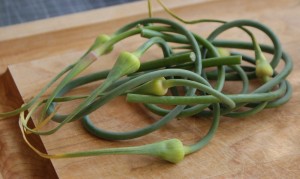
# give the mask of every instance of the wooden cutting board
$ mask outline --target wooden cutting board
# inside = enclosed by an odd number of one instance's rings
[[[17,118],[13,118],[0,122],[0,154],[0,172],[3,178],[30,178],[34,177],[65,178],[297,178],[300,174],[300,155],[299,88],[299,71],[295,70],[288,78],[292,85],[294,90],[293,96],[289,103],[274,109],[269,109],[251,117],[238,119],[222,118],[217,134],[207,147],[196,153],[187,157],[181,163],[174,165],[151,157],[139,156],[107,156],[48,160],[42,159],[31,151],[23,142],[17,126]],[[127,23],[140,18],[147,17],[146,1],[140,2],[40,21],[0,29],[1,93],[1,111],[9,110],[27,100],[46,84],[51,78],[64,67],[80,57],[99,33],[113,33],[115,29]],[[206,18],[215,18],[225,20],[232,20],[246,18],[260,21],[274,30],[281,40],[284,48],[294,59],[295,69],[299,67],[300,37],[299,22],[300,12],[300,4],[299,0],[275,1],[241,1],[237,0],[217,1],[169,1],[163,1],[179,15],[187,19]],[[203,136],[207,131],[211,122],[208,118],[175,120],[161,129],[145,137],[131,141],[117,142],[104,141],[91,136],[85,132],[79,122],[70,123],[53,135],[40,137],[31,136],[31,140],[34,145],[50,154],[71,151],[76,151],[101,148],[139,145],[169,138],[179,138],[187,144],[192,143]],[[119,97],[91,115],[96,125],[113,130],[128,130],[138,128],[153,122],[158,119],[145,112],[139,105],[126,103],[123,97]],[[112,64],[117,53],[113,53],[97,62],[84,73],[109,68]],[[216,25],[187,26],[188,28],[206,36]],[[134,39],[116,47],[116,51],[139,44],[140,40]],[[247,38],[237,31],[225,33],[224,38]],[[155,16],[170,18],[155,5]],[[98,83],[79,89],[76,92],[87,92],[94,88]],[[258,33],[259,41],[263,43],[269,42],[262,34]],[[68,112],[73,105],[61,108],[61,112]],[[148,55],[159,58],[160,54],[152,53]]]

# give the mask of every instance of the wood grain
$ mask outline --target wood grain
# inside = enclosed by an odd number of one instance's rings
[[[34,177],[41,178],[43,174],[53,178],[113,178],[250,178],[297,178],[300,174],[300,143],[299,100],[300,94],[299,71],[295,70],[289,77],[294,89],[293,97],[290,102],[281,107],[264,111],[255,116],[239,119],[223,118],[218,131],[212,142],[202,150],[195,154],[187,156],[185,160],[177,165],[173,165],[154,158],[141,156],[110,156],[55,160],[44,160],[38,157],[25,146],[18,131],[15,118],[0,122],[0,131],[3,136],[0,140],[0,172],[4,178],[30,178]],[[78,58],[89,46],[98,33],[112,33],[115,28],[133,20],[146,16],[145,10],[139,10],[137,14],[131,14],[123,19],[118,13],[112,18],[114,22],[98,21],[92,14],[97,12],[84,13],[74,16],[62,17],[63,21],[72,20],[71,26],[55,27],[55,18],[52,22],[54,27],[49,27],[46,21],[36,22],[41,30],[24,33],[14,38],[16,31],[0,42],[0,59],[3,73],[7,64],[11,64],[7,73],[2,74],[1,81],[1,110],[8,110],[27,100],[34,94],[57,72],[62,68]],[[300,17],[300,4],[298,0],[276,1],[248,1],[228,0],[226,1],[211,1],[203,3],[198,3],[191,1],[185,5],[176,6],[181,0],[173,4],[166,0],[166,4],[172,4],[176,13],[188,19],[203,18],[215,18],[229,20],[244,18],[257,20],[271,27],[280,38],[284,48],[294,59],[295,69],[299,66],[300,37],[299,20],[294,17]],[[54,135],[33,139],[33,143],[41,149],[45,148],[48,153],[57,153],[107,147],[138,145],[172,137],[180,138],[186,143],[191,143],[202,137],[209,128],[210,120],[202,118],[198,119],[175,120],[162,129],[140,139],[118,143],[100,140],[87,134],[78,122],[71,123]],[[146,115],[140,106],[125,103],[123,98],[118,98],[94,113],[92,117],[97,125],[114,130],[128,130],[146,125],[158,119],[153,116]],[[86,71],[92,71],[110,67],[117,53],[102,59]],[[192,30],[202,34],[207,35],[214,26],[201,26],[187,26]],[[223,38],[245,38],[239,33],[234,31],[224,34]],[[133,40],[122,44],[126,47],[132,47],[140,41]],[[79,20],[78,25],[73,20],[79,17],[93,17],[90,21]],[[80,89],[76,92],[90,91],[97,83]],[[259,42],[269,42],[264,36],[258,33]],[[169,17],[158,10],[155,16]],[[70,111],[71,107],[66,106],[62,111]],[[115,50],[121,50],[123,46],[118,46]],[[137,7],[143,7],[140,1]],[[30,25],[24,26],[30,30]],[[130,6],[121,6],[126,9]]]
[[[47,176],[47,178],[56,178],[57,176],[51,162],[40,157],[36,154],[30,149],[28,147],[23,140],[21,133],[18,127],[18,117],[12,117],[8,119],[0,121],[0,137],[1,135],[0,144],[0,178],[41,178]],[[23,101],[20,96],[14,83],[9,73],[6,73],[0,77],[0,96],[1,100],[0,107],[0,111],[6,111],[11,110],[19,106]],[[39,137],[33,136],[29,138],[34,144],[38,146],[45,151],[42,143]]]

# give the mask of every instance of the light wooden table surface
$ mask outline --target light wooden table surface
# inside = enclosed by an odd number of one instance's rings
[[[51,160],[42,159],[30,150],[23,141],[17,125],[17,117],[13,117],[7,120],[0,121],[0,178],[58,178],[198,178],[298,178],[300,174],[300,141],[299,80],[300,73],[297,69],[299,65],[300,39],[300,0],[261,1],[239,0],[201,1],[191,0],[187,1],[173,0],[163,1],[179,15],[187,19],[204,18],[215,18],[224,20],[251,19],[259,21],[270,27],[279,36],[284,48],[294,60],[294,70],[288,78],[292,85],[294,90],[293,96],[290,102],[278,108],[266,110],[254,116],[238,119],[222,118],[217,134],[207,147],[195,154],[189,156],[176,166],[150,157],[115,156],[93,157],[73,159]],[[127,23],[147,16],[146,0],[136,3],[118,6],[19,25],[0,28],[0,111],[7,111],[15,108],[28,99],[59,70],[80,56],[89,46],[99,33],[113,33],[115,29]],[[113,146],[136,145],[151,142],[170,137],[177,137],[186,142],[192,142],[204,135],[210,124],[210,120],[202,120],[189,119],[173,122],[161,130],[141,139],[120,143],[109,142],[96,139],[88,135],[77,122],[67,125],[65,129],[52,136],[30,138],[34,145],[49,153],[55,153]],[[117,99],[92,116],[101,116],[99,125],[103,122],[104,126],[115,129],[121,126],[128,129],[144,125],[153,119],[141,112],[138,106],[125,104],[122,99]],[[204,26],[188,26],[188,28],[206,36],[215,26]],[[103,63],[96,63],[89,71],[107,67],[112,64],[104,59]],[[154,8],[155,16],[171,18],[156,5]],[[243,38],[234,31],[227,34],[226,38]],[[260,43],[269,41],[259,33]],[[132,46],[139,41],[130,41],[123,46]],[[120,121],[121,118],[130,124],[124,127]],[[113,119],[114,123],[105,122]],[[83,87],[82,91],[90,90]],[[123,47],[117,47],[120,51]],[[130,125],[132,121],[136,125]]]

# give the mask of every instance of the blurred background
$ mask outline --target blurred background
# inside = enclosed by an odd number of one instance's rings
[[[42,19],[69,14],[100,8],[137,1],[140,0],[0,0],[0,27],[5,26],[17,24],[32,21]]]

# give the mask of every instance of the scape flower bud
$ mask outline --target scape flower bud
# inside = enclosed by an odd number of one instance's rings
[[[135,72],[139,69],[140,65],[140,61],[138,57],[133,53],[132,53],[124,51],[122,52],[121,52],[107,78],[107,79],[114,80],[115,80],[121,77]]]
[[[132,93],[141,94],[153,95],[162,96],[166,94],[168,90],[168,88],[163,84],[166,79],[164,77],[160,77],[160,78],[155,79],[148,82],[136,88],[131,91]]]
[[[111,37],[105,34],[102,34],[98,36],[95,41],[91,49],[92,50],[99,50],[99,47],[103,46],[103,44],[104,44],[111,39]],[[111,52],[113,50],[113,46],[109,46],[107,49],[106,48],[102,54],[103,56],[103,54],[107,54]]]
[[[151,148],[152,152],[150,154],[153,156],[155,156],[170,162],[173,163],[177,163],[183,160],[185,155],[185,147],[179,139],[168,139],[170,140],[166,140],[159,142],[151,144],[148,145],[152,147]]]
[[[230,54],[229,50],[228,50],[224,48],[217,48],[218,51],[220,55],[220,57],[223,57],[230,56]]]
[[[264,82],[266,82],[272,77],[273,73],[273,68],[271,66],[262,54],[256,59],[256,76]]]

